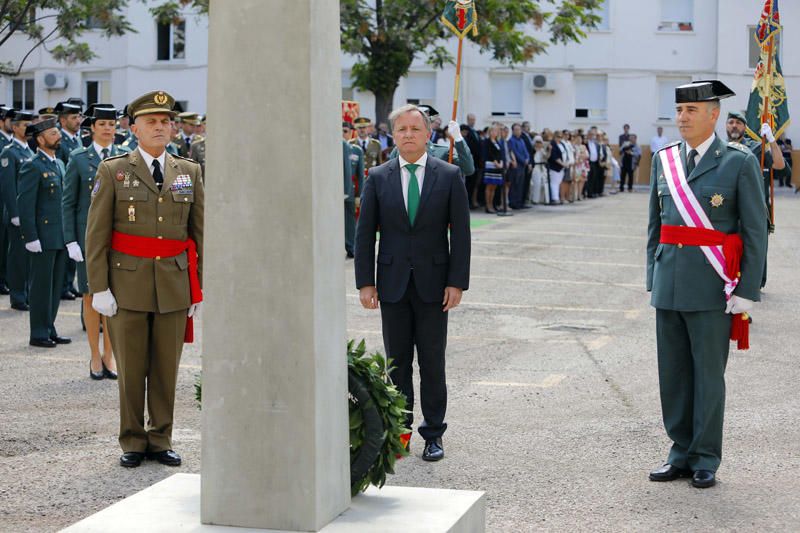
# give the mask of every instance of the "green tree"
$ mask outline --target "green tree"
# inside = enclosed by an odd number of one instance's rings
[[[406,75],[416,55],[425,53],[428,63],[437,68],[454,62],[452,54],[444,45],[446,39],[454,36],[439,21],[445,4],[443,0],[341,0],[340,17],[342,50],[357,57],[351,76],[355,87],[375,93],[377,121],[385,120],[390,112],[394,94],[400,79]],[[549,44],[578,42],[585,37],[584,28],[594,28],[601,18],[594,13],[602,4],[604,0],[563,0],[557,3],[553,0],[477,0],[479,34],[474,37],[470,34],[469,39],[478,45],[481,51],[491,53],[495,59],[507,65],[524,64],[546,50]],[[549,34],[549,42],[526,33],[526,27],[546,30]]]
[[[14,34],[27,36],[31,46],[22,57],[0,64],[0,75],[16,76],[20,73],[26,60],[34,50],[43,47],[57,60],[69,64],[89,61],[96,56],[87,43],[81,41],[81,37],[89,29],[100,30],[105,37],[109,38],[136,31],[125,17],[128,0],[1,0],[0,5],[0,49]],[[150,12],[161,22],[170,22],[179,18],[187,10],[202,14],[207,13],[209,0],[163,0],[159,4],[150,8]]]

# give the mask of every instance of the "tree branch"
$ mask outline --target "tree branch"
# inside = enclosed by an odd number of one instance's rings
[[[22,59],[19,65],[17,70],[13,74],[9,74],[9,76],[14,77],[18,76],[20,74],[25,62],[32,52],[37,48],[45,43],[59,28],[56,27],[29,50],[26,54]]]
[[[2,46],[16,31],[19,27],[22,20],[31,6],[34,0],[27,0],[26,4],[15,21],[8,34],[0,40],[0,46]]]

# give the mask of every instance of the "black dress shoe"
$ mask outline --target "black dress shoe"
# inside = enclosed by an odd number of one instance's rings
[[[29,311],[29,305],[25,303],[18,302],[15,302],[11,303],[11,308],[20,311]]]
[[[172,450],[164,450],[166,451],[154,452],[147,452],[146,456],[148,459],[155,460],[162,464],[169,466],[180,466],[182,461],[180,456]]]
[[[51,340],[57,344],[70,344],[71,342],[71,338],[63,337],[56,335],[54,335],[50,337],[50,341]]]
[[[4,282],[0,282],[0,295],[6,295],[10,294],[10,290],[6,283]]]
[[[667,463],[660,468],[649,473],[649,480],[659,482],[672,481],[679,478],[691,477],[691,471],[686,469],[682,469]]]
[[[29,344],[32,346],[47,348],[53,348],[56,346],[56,342],[48,338],[31,338]]]
[[[91,367],[91,361],[90,363],[90,378],[93,380],[103,380],[105,376],[104,377],[104,373],[105,367],[102,368],[104,369],[98,372],[94,372]]]
[[[427,440],[423,451],[422,458],[423,460],[432,462],[441,460],[444,456],[444,452],[441,438],[431,440]]]
[[[145,454],[141,452],[124,452],[120,458],[120,465],[124,467],[130,468],[134,468],[140,466],[142,461],[145,457]]]
[[[692,480],[692,485],[697,488],[708,488],[713,486],[716,484],[715,473],[711,471],[707,470],[698,470],[694,472]]]
[[[117,380],[118,376],[117,372],[109,370],[105,365],[104,362],[101,362],[102,366],[102,375],[106,378],[113,380]]]
[[[63,291],[61,295],[61,300],[70,300],[72,301],[76,299],[74,295],[69,291]]]

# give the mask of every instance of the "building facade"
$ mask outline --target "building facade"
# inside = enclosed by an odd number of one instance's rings
[[[489,54],[480,54],[475,46],[465,45],[462,76],[459,120],[463,122],[467,113],[475,113],[479,126],[497,120],[508,123],[527,119],[536,128],[585,128],[593,124],[608,131],[613,142],[626,122],[645,145],[661,125],[670,139],[679,136],[674,124],[673,90],[676,85],[699,79],[720,78],[738,94],[723,103],[723,110],[745,110],[758,54],[753,32],[764,0],[607,0],[603,6],[601,27],[588,33],[580,44],[554,45],[527,65],[507,67],[493,61]],[[162,26],[151,16],[146,2],[130,2],[127,16],[138,32],[110,40],[90,31],[85,38],[98,56],[88,64],[64,65],[55,61],[41,48],[34,51],[25,63],[22,73],[13,79],[0,77],[0,98],[17,107],[37,109],[75,95],[88,102],[99,101],[123,105],[136,96],[157,87],[167,90],[190,111],[205,112],[208,45],[208,22],[206,17],[187,12],[183,24]],[[433,70],[421,54],[395,92],[395,105],[411,102],[428,103],[448,115],[452,105],[455,67]],[[789,28],[779,43],[788,95],[800,97],[800,60],[791,53],[800,43],[800,31],[794,31],[790,21],[800,20],[800,5],[795,2],[782,2],[782,19]],[[374,95],[354,89],[349,75],[355,58],[342,56],[342,95],[360,103],[362,114],[374,117]],[[15,35],[0,48],[0,61],[18,61],[31,47],[25,36]],[[791,125],[787,133],[790,138],[800,132],[800,124]],[[546,41],[548,34],[537,34]]]

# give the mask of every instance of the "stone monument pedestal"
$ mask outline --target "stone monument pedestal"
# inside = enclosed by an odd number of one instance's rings
[[[379,490],[373,487],[352,499],[350,507],[321,530],[320,533],[422,533],[479,533],[485,530],[485,496],[484,492],[385,486]],[[270,530],[200,524],[200,476],[195,474],[176,474],[93,515],[64,530],[69,533],[86,532],[109,533],[139,533],[143,531],[150,533],[227,533],[276,532],[280,530]]]

